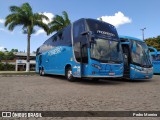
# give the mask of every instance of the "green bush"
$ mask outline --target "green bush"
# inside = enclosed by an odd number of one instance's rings
[[[0,71],[15,71],[15,65],[9,64],[0,63]]]
[[[1,71],[4,70],[4,64],[2,63],[0,63],[0,69]]]

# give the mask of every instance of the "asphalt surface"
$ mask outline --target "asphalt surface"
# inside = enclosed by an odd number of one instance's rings
[[[43,77],[36,75],[34,76],[20,76],[4,77],[0,77],[0,111],[160,111],[160,75],[154,75],[153,79],[147,80],[142,80],[134,81],[118,79],[102,80],[96,82],[89,80],[80,80],[80,79],[75,82],[71,82],[67,81],[64,77],[58,76],[47,76]],[[49,120],[56,119],[64,119],[71,120],[69,119],[77,120],[75,119],[82,120],[80,119],[89,120],[93,119],[95,120],[100,119],[105,120],[108,118],[65,118],[62,117],[58,118],[38,118],[42,120],[45,119]],[[131,119],[143,119],[141,118],[130,118]],[[109,118],[115,120],[118,118]],[[151,120],[151,118],[145,118],[146,119]],[[122,117],[117,119],[123,119]],[[25,118],[19,118],[22,119],[27,119]],[[34,118],[28,118],[31,119],[36,119]],[[157,118],[152,118],[153,119],[159,119]],[[124,118],[127,120],[128,118]]]

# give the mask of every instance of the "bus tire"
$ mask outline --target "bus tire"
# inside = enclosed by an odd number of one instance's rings
[[[44,76],[45,75],[44,70],[42,67],[39,71],[40,76]]]
[[[99,81],[99,78],[92,78],[92,81],[97,82]]]
[[[71,67],[67,67],[69,68],[66,68],[65,75],[68,81],[72,82],[76,81],[75,80],[72,74],[72,70]]]

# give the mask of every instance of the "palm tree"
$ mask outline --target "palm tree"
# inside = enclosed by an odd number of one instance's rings
[[[49,33],[51,33],[55,31],[58,31],[62,29],[71,23],[69,19],[68,15],[66,11],[64,11],[62,12],[63,16],[57,15],[53,18],[53,20],[49,23],[50,29]]]
[[[8,25],[8,30],[13,31],[16,26],[20,26],[21,24],[23,32],[23,33],[27,34],[27,57],[26,72],[29,72],[30,70],[30,42],[31,34],[35,33],[34,27],[36,26],[40,27],[45,30],[44,31],[48,33],[48,25],[44,24],[42,21],[43,19],[48,20],[49,20],[48,17],[42,14],[37,13],[33,13],[31,6],[30,7],[29,3],[25,3],[20,6],[21,7],[15,6],[10,6],[10,8],[11,14],[10,14],[6,17],[5,26],[6,28]]]

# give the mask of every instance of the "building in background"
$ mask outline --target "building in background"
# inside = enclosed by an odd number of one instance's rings
[[[14,52],[15,58],[12,60],[1,60],[2,63],[15,65],[15,71],[25,71],[26,69],[26,65],[27,53],[21,52]],[[36,61],[35,62],[36,56],[36,54],[34,53],[30,53],[30,69],[31,71],[35,71],[35,67]]]

